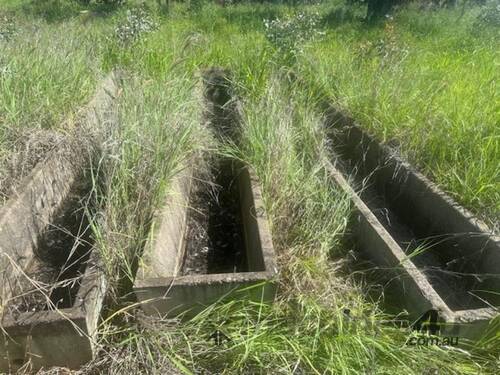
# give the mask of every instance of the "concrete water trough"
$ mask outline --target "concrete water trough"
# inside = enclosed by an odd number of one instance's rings
[[[190,317],[222,298],[248,298],[259,301],[273,301],[275,293],[275,283],[278,273],[273,245],[258,181],[250,169],[228,158],[212,157],[208,163],[211,171],[196,171],[200,163],[194,162],[176,178],[162,210],[151,232],[151,239],[145,249],[137,274],[134,286],[134,292],[144,311],[149,314],[171,317],[181,314]],[[230,71],[219,67],[212,67],[201,72],[202,88],[207,129],[220,144],[229,141],[238,144],[240,136],[241,108],[232,88]]]
[[[65,149],[58,149],[43,162],[38,165],[28,177],[25,185],[18,197],[10,200],[0,212],[0,254],[1,300],[0,367],[0,371],[13,371],[27,362],[34,369],[51,366],[77,367],[92,358],[92,337],[95,332],[105,290],[105,281],[96,252],[92,250],[89,236],[90,230],[79,205],[81,197],[88,193],[88,184],[81,183],[89,178],[83,173],[86,165],[83,151],[75,154]]]
[[[351,222],[352,239],[359,255],[375,267],[377,277],[381,276],[388,295],[394,297],[391,303],[395,302],[408,311],[410,318],[414,320],[431,311],[437,314],[442,334],[473,339],[479,338],[489,327],[490,322],[499,315],[500,297],[500,241],[487,226],[441,191],[438,187],[404,161],[391,149],[378,143],[350,119],[331,107],[327,117],[327,130],[331,144],[332,156],[327,162],[332,177],[352,198],[354,210]]]
[[[106,289],[106,281],[98,253],[92,246],[90,228],[82,207],[88,203],[82,201],[89,193],[91,179],[88,170],[90,159],[89,151],[95,147],[95,137],[89,137],[88,142],[76,136],[64,138],[31,172],[22,182],[16,193],[0,210],[0,372],[14,372],[21,367],[33,370],[55,366],[76,368],[92,359],[95,349],[95,335]],[[92,100],[80,115],[80,130],[89,136],[89,130],[96,135],[116,114],[114,110],[115,98],[118,91],[118,79],[113,73],[103,83]]]
[[[200,194],[191,173],[185,171],[176,179],[152,234],[152,239],[146,247],[142,262],[137,273],[134,291],[144,311],[149,314],[172,317],[183,313],[190,317],[223,297],[240,298],[248,298],[258,301],[272,301],[274,297],[277,272],[275,256],[265,210],[258,181],[247,167],[238,167],[228,161],[218,164],[220,175],[225,175],[224,181],[216,181],[221,189],[209,203],[206,194]],[[230,205],[214,213],[213,201],[227,201],[227,193],[234,195],[228,199],[234,199]]]

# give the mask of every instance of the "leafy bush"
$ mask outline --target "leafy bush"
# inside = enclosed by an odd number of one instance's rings
[[[294,16],[289,16],[283,19],[277,18],[273,20],[268,19],[264,20],[265,32],[266,38],[282,52],[295,54],[301,51],[304,43],[322,34],[318,28],[320,18],[318,13],[299,13]]]
[[[359,46],[355,47],[355,55],[357,59],[356,61],[367,60],[377,58],[381,68],[388,68],[395,69],[405,60],[409,53],[409,47],[397,38],[396,24],[391,16],[388,18],[384,25],[384,33],[382,39],[362,42]]]
[[[130,43],[139,39],[141,35],[148,33],[156,29],[158,25],[152,18],[145,8],[140,7],[127,10],[126,18],[123,24],[118,25],[114,32],[120,43],[125,44]]]
[[[497,0],[491,0],[486,3],[483,7],[476,20],[474,26],[479,28],[484,27],[500,27],[500,2]]]

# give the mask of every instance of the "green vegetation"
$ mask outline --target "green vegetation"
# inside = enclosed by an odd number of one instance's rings
[[[347,111],[364,126],[384,141],[397,144],[404,155],[462,204],[494,223],[500,212],[500,170],[498,159],[500,148],[498,129],[500,122],[498,81],[500,77],[498,67],[499,56],[498,41],[498,29],[479,28],[476,22],[478,17],[476,8],[464,14],[459,9],[423,12],[410,8],[399,13],[379,27],[367,30],[359,21],[338,25],[323,40],[311,47],[303,59],[303,66],[308,75],[324,88],[340,107]]]
[[[346,373],[398,374],[403,373],[495,373],[500,365],[498,330],[468,350],[430,346],[406,347],[408,333],[383,322],[390,318],[346,270],[344,258],[348,250],[342,242],[350,206],[347,198],[331,183],[320,157],[327,150],[316,99],[324,94],[382,140],[398,146],[402,153],[460,202],[496,226],[500,205],[498,74],[498,28],[492,23],[476,24],[484,18],[485,8],[477,6],[427,11],[410,6],[397,10],[392,18],[369,26],[360,19],[365,10],[335,1],[311,5],[256,4],[244,3],[222,7],[211,3],[170,4],[168,10],[150,1],[139,11],[134,0],[123,6],[56,0],[47,1],[3,0],[5,8],[0,11],[0,33],[9,26],[9,36],[0,40],[0,174],[4,174],[3,160],[8,160],[14,151],[10,146],[20,128],[67,131],[75,112],[86,102],[99,79],[116,67],[127,71],[120,99],[119,127],[110,129],[106,145],[95,164],[94,211],[88,213],[114,287],[119,293],[131,276],[131,260],[143,248],[154,214],[168,191],[170,180],[190,155],[219,153],[240,159],[254,168],[263,185],[264,198],[281,267],[278,297],[274,305],[224,300],[188,322],[148,320],[121,299],[101,327],[102,355],[84,370],[90,373],[169,373],[175,366],[185,373]],[[200,69],[215,65],[229,68],[245,108],[241,145],[217,144],[202,125],[201,100],[198,86]],[[223,346],[213,345],[207,338],[216,328],[221,330],[233,340]],[[299,75],[309,88],[293,80]]]
[[[8,169],[22,169],[31,163],[31,159],[39,159],[46,150],[55,142],[57,137],[51,130],[66,131],[73,127],[76,111],[88,100],[94,89],[98,80],[104,77],[99,65],[99,57],[105,47],[104,43],[106,35],[113,27],[103,22],[98,22],[89,30],[80,22],[64,22],[55,26],[38,19],[27,20],[20,16],[4,15],[0,12],[0,200],[0,205],[8,195],[11,179],[23,174]],[[16,160],[12,160],[17,151],[20,156]]]
[[[199,139],[205,139],[199,128],[198,121],[201,117],[199,113],[199,101],[194,97],[192,80],[181,76],[168,77],[160,81],[145,80],[143,76],[126,77],[127,83],[124,87],[120,99],[119,127],[114,127],[107,132],[106,146],[96,166],[94,176],[94,198],[98,211],[92,214],[95,237],[104,259],[111,282],[118,292],[134,278],[132,267],[134,256],[140,254],[147,238],[155,208],[161,204],[168,189],[169,181],[180,169],[186,158],[201,146]]]

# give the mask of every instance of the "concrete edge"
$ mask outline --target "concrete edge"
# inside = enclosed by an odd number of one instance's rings
[[[150,278],[172,275],[177,275],[181,268],[185,247],[185,228],[187,224],[189,202],[192,187],[193,169],[190,165],[183,168],[177,175],[173,177],[172,182],[161,207],[156,212],[141,259],[139,261],[139,265],[135,278],[136,282]],[[164,259],[164,255],[171,247],[180,249],[175,258],[171,259]],[[156,256],[155,264],[151,265],[151,258]]]
[[[264,259],[265,271],[273,275],[278,275],[279,272],[276,260],[276,255],[273,243],[267,212],[263,199],[260,182],[252,168],[249,166],[244,166],[242,173],[247,173],[250,181],[252,193],[251,197],[253,201],[250,204],[250,213],[256,221],[261,245],[260,243]]]
[[[354,230],[359,231],[359,228],[363,228],[366,233],[372,233],[373,235],[366,238],[362,245],[366,250],[379,259],[381,264],[385,264],[389,267],[399,268],[407,272],[410,278],[407,281],[405,292],[409,293],[411,302],[418,304],[416,315],[420,315],[431,309],[435,309],[441,312],[447,320],[451,320],[453,313],[425,277],[409,259],[401,248],[346,180],[341,172],[326,158],[324,162],[331,176],[338,185],[348,194],[354,205],[354,213],[361,216],[358,216],[356,225],[360,227]],[[407,307],[411,309],[412,305]],[[378,249],[375,245],[379,245]]]
[[[190,275],[182,276],[163,277],[151,278],[137,281],[134,287],[134,290],[139,290],[143,288],[152,288],[163,287],[173,285],[200,285],[208,283],[235,283],[243,281],[248,282],[263,282],[271,280],[277,275],[275,272],[242,272],[234,274],[229,273],[225,274]]]

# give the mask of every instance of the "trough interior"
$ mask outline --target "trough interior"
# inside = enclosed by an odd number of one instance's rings
[[[78,193],[69,198],[62,211],[41,236],[39,243],[32,261],[24,272],[27,276],[19,275],[15,276],[15,280],[11,280],[12,298],[6,309],[12,316],[22,313],[53,309],[54,306],[58,308],[67,308],[72,307],[81,284],[81,280],[91,251],[90,227],[82,208],[78,209],[80,197]],[[42,288],[34,287],[33,282],[41,283]],[[46,300],[49,295],[50,303]]]
[[[411,173],[396,159],[389,158],[385,150],[371,138],[367,136],[356,127],[346,127],[332,131],[333,150],[343,171],[353,182],[361,198],[412,261],[424,274],[439,295],[452,310],[460,310],[480,308],[498,304],[498,298],[487,290],[492,290],[490,281],[482,269],[483,263],[480,258],[484,243],[472,241],[469,233],[450,233],[446,231],[446,223],[441,223],[442,228],[435,224],[436,220],[431,211],[437,207],[423,207],[415,197],[419,194],[429,194],[423,191],[415,191]]]
[[[183,259],[183,245],[186,241],[180,238],[179,233],[187,232],[185,216],[189,206],[186,202],[185,193],[190,190],[185,178],[186,174],[175,182],[167,200],[168,204],[164,208],[161,222],[147,257],[139,269],[134,288],[138,300],[144,302],[141,307],[149,314],[175,317],[182,313],[186,317],[191,317],[210,304],[237,291],[232,297],[256,300],[272,301],[275,293],[274,278],[277,272],[274,257],[274,252],[263,206],[262,197],[257,181],[250,171],[236,163],[232,168],[231,184],[239,204],[237,214],[241,215],[242,237],[243,247],[246,251],[246,270],[235,273],[199,274],[179,275],[175,270],[177,265],[182,264],[179,260]],[[161,237],[165,241],[158,241]]]
[[[244,238],[244,231],[241,213],[241,204],[236,167],[231,159],[219,159],[212,164],[209,181],[198,180],[191,192],[186,231],[185,248],[183,252],[184,256],[181,272],[182,275],[199,274],[231,273],[248,271],[246,255],[247,253]]]

